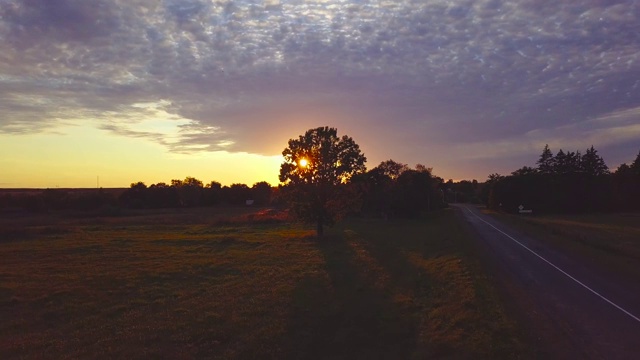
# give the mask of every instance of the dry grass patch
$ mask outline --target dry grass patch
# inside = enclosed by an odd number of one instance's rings
[[[10,233],[29,234],[28,241],[5,240],[0,245],[0,351],[3,358],[82,358],[105,357],[132,358],[189,358],[196,357],[230,359],[257,358],[396,358],[452,357],[473,358],[510,357],[523,353],[519,337],[473,259],[469,240],[452,212],[443,212],[439,216],[412,221],[385,222],[355,219],[329,231],[327,238],[318,241],[309,228],[284,221],[284,214],[269,212],[251,214],[245,209],[233,209],[227,213],[222,209],[140,212],[120,218],[54,218],[22,219]]]
[[[476,250],[472,240],[452,211],[444,211],[417,221],[399,221],[380,224],[364,221],[349,224],[351,231],[359,236],[350,235],[350,239],[356,238],[358,257],[364,273],[371,275],[373,285],[381,289],[392,303],[401,309],[401,313],[409,319],[414,329],[415,348],[410,357],[419,358],[515,358],[528,355],[524,349],[522,332],[507,314],[476,256]]]

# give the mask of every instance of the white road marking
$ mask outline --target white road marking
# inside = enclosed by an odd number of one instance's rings
[[[640,322],[640,318],[636,316],[631,313],[607,298],[589,287],[566,272],[548,260],[543,257],[520,242],[506,233],[489,223],[473,212],[467,207],[464,208],[477,218],[497,231],[501,233],[519,245],[539,258],[566,276],[589,291],[624,313],[636,321]]]

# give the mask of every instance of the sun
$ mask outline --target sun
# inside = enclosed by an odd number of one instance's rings
[[[298,165],[301,167],[307,167],[308,165],[308,160],[304,158],[303,158],[298,161]]]

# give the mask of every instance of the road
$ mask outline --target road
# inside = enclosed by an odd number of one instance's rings
[[[603,271],[588,267],[570,254],[563,253],[484,214],[477,207],[464,205],[451,205],[456,207],[475,233],[486,262],[508,301],[529,333],[538,357],[569,359],[640,359],[640,284],[627,282]]]

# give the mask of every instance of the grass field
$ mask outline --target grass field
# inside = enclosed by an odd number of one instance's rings
[[[486,211],[496,217],[542,240],[546,241],[582,257],[593,265],[602,267],[621,275],[640,282],[640,213],[594,214],[565,215],[521,216],[504,214]]]
[[[278,213],[249,214],[246,209],[196,209],[180,211],[141,212],[117,218],[80,218],[47,216],[21,217],[0,221],[0,352],[2,358],[84,358],[105,357],[128,358],[210,358],[233,359],[257,358],[334,359],[511,358],[526,356],[522,333],[508,316],[474,255],[474,246],[452,209],[419,220],[389,221],[355,219],[330,229],[324,239],[317,240],[309,227],[284,221]]]

